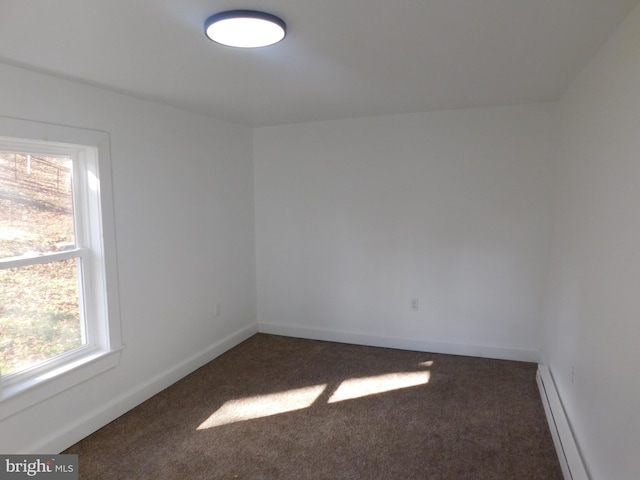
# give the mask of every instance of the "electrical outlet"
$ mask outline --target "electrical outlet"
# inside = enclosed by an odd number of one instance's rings
[[[221,313],[221,305],[220,303],[216,303],[215,306],[214,315],[215,317],[219,317]]]
[[[412,311],[418,311],[419,309],[419,299],[416,297],[412,298],[411,297],[411,302],[410,307]]]
[[[574,367],[573,365],[571,368],[571,382],[572,384],[575,383],[576,369],[575,365]]]

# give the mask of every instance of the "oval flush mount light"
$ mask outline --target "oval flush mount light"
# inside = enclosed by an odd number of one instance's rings
[[[278,17],[267,13],[249,10],[234,10],[214,14],[205,21],[205,32],[208,38],[217,43],[228,46],[243,48],[253,48],[262,47],[274,44],[282,40],[286,34],[286,23]]]

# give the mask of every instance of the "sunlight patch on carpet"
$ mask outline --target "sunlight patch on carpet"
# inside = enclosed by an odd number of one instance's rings
[[[237,422],[256,419],[299,410],[310,407],[325,389],[326,384],[307,387],[269,394],[227,401],[203,423],[197,429],[202,430],[229,424]]]
[[[430,380],[430,372],[426,371],[415,372],[393,373],[361,378],[356,378],[343,381],[338,388],[329,399],[327,403],[334,403],[392,391],[427,384]]]

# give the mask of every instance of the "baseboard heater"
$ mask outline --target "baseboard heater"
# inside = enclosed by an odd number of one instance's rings
[[[537,381],[546,415],[562,470],[565,480],[589,480],[584,464],[568,421],[549,368],[539,364],[537,375]]]

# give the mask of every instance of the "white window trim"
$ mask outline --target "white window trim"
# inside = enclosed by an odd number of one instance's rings
[[[122,348],[116,254],[115,229],[112,192],[109,135],[105,132],[4,117],[0,117],[0,136],[4,140],[15,139],[23,146],[31,141],[37,146],[47,141],[46,149],[47,153],[56,153],[56,148],[65,153],[72,147],[77,147],[77,154],[85,165],[88,175],[78,177],[81,182],[88,182],[83,190],[94,197],[83,203],[89,209],[78,212],[85,227],[90,230],[91,248],[59,253],[51,255],[73,258],[83,257],[83,261],[92,262],[92,277],[83,280],[91,283],[91,288],[103,293],[94,297],[95,301],[88,309],[88,314],[94,316],[96,336],[88,339],[87,345],[71,351],[58,357],[50,364],[46,363],[29,371],[28,375],[7,376],[9,381],[4,387],[0,377],[0,420],[16,413],[117,366],[120,359]],[[11,266],[38,262],[37,257],[28,259],[10,259]],[[51,260],[50,256],[42,261]]]

